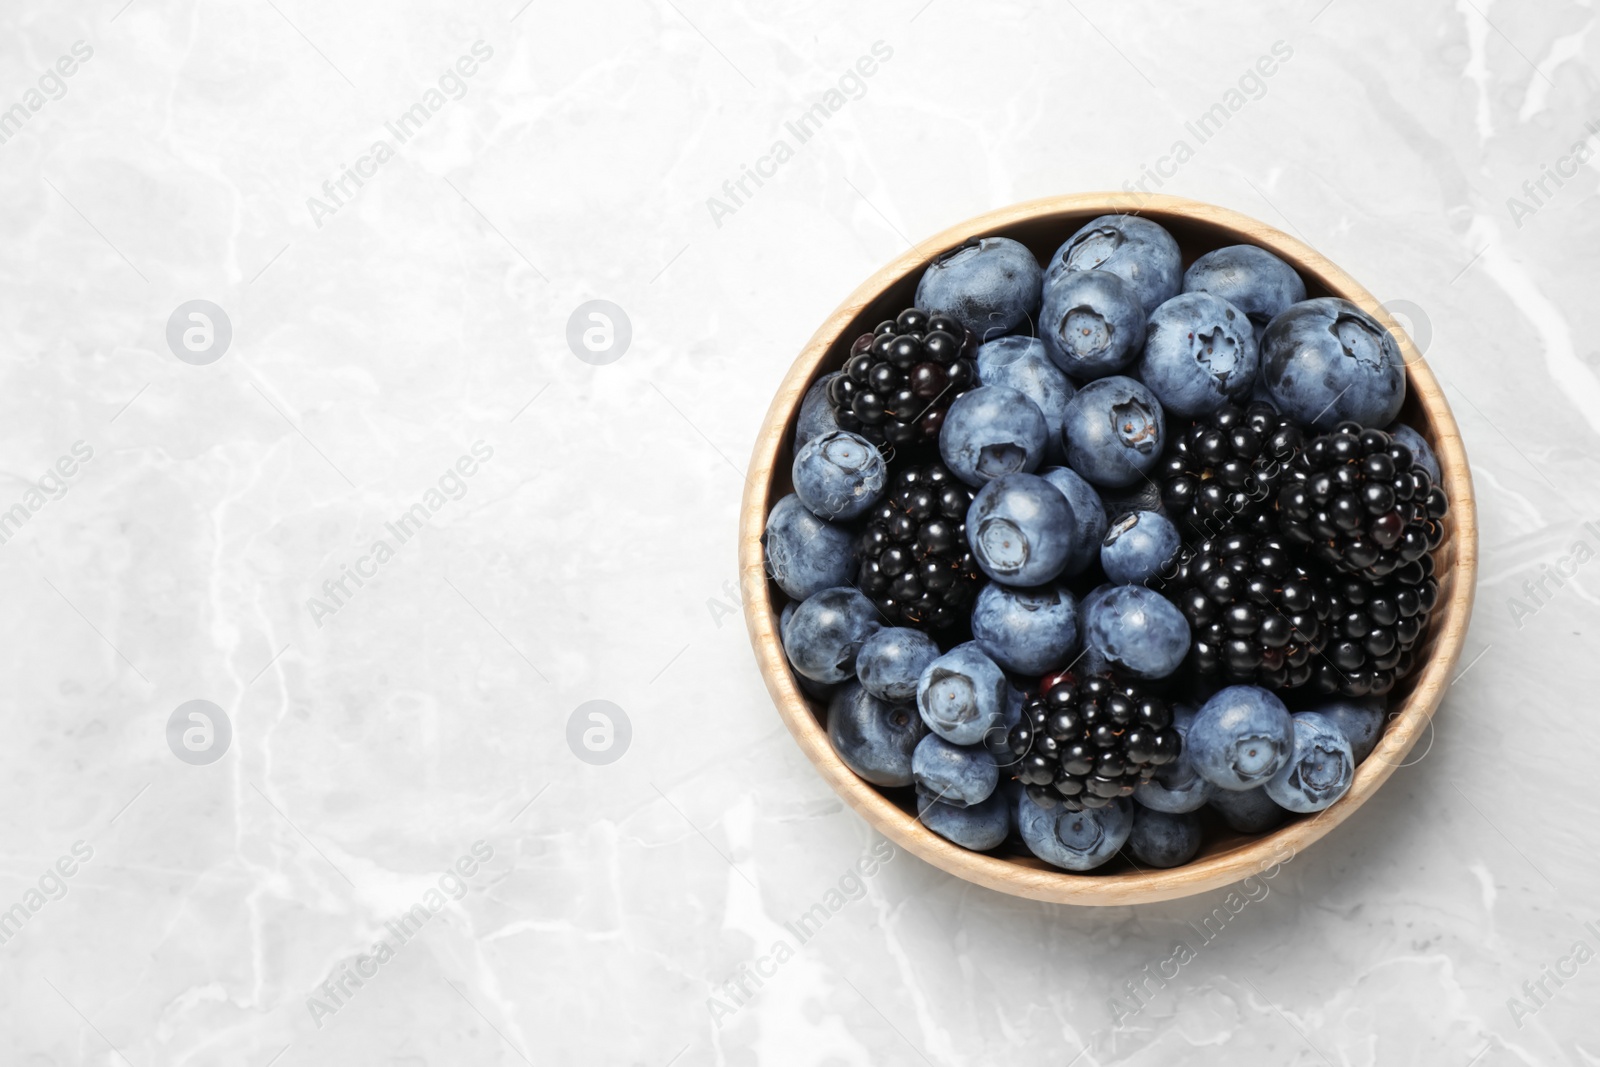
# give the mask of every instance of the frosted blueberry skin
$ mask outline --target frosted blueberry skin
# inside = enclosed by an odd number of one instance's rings
[[[1191,635],[1187,621],[1179,610],[1166,598],[1145,586],[1119,585],[1086,598],[1083,608],[1082,632],[1085,643],[1112,665],[1138,678],[1156,679],[1168,676],[1181,664],[1189,648]]]
[[[798,601],[824,589],[850,584],[855,574],[858,536],[845,529],[818,518],[806,509],[796,494],[789,494],[778,501],[769,514],[762,538],[769,574],[785,593]]]
[[[1167,412],[1192,418],[1208,414],[1230,402],[1246,402],[1256,382],[1259,362],[1257,344],[1248,319],[1228,302],[1207,292],[1184,293],[1163,303],[1150,316],[1145,347],[1138,365],[1138,375]]]
[[[1081,475],[1067,467],[1054,467],[1039,471],[1040,476],[1058,489],[1066,499],[1072,515],[1073,547],[1063,574],[1070,577],[1081,574],[1098,558],[1099,547],[1108,530],[1107,512],[1100,495]]]
[[[1008,741],[1010,730],[1021,721],[1026,698],[1023,693],[1008,683],[1004,707],[1000,718],[985,734],[982,742],[995,758],[1003,783],[1012,772],[1012,768],[1022,759],[1011,751]]]
[[[1308,813],[1322,811],[1344,796],[1352,784],[1356,765],[1351,745],[1341,729],[1331,720],[1315,712],[1303,712],[1293,715],[1293,748],[1287,763],[1264,787],[1271,800],[1291,812]]]
[[[919,792],[956,807],[968,807],[986,800],[996,789],[999,779],[996,759],[983,745],[955,745],[931,732],[919,741],[913,754],[912,773]]]
[[[981,345],[975,355],[976,369],[979,383],[1013,389],[1028,397],[1044,417],[1047,433],[1045,461],[1059,463],[1065,457],[1061,434],[1066,407],[1077,387],[1047,356],[1042,342],[1036,338],[1014,336],[999,338]]]
[[[1443,485],[1441,469],[1436,456],[1431,447],[1418,431],[1406,424],[1397,422],[1390,427],[1388,431],[1395,440],[1410,449],[1414,460],[1428,472],[1435,485]]]
[[[975,495],[966,515],[966,536],[975,561],[990,578],[1004,584],[1022,587],[1040,586],[1060,576],[1075,546],[1071,512],[1064,495],[1046,480],[1033,474],[1018,473],[1000,477],[988,483]]]
[[[1399,349],[1391,334],[1353,303],[1337,298],[1318,298],[1297,303],[1273,319],[1262,336],[1260,347],[1261,381],[1277,410],[1301,422],[1325,431],[1344,421],[1354,421],[1365,427],[1383,427],[1394,421],[1406,396],[1405,368]]]
[[[882,787],[908,786],[913,783],[913,755],[918,743],[927,735],[927,729],[912,704],[896,704],[876,699],[855,681],[842,686],[829,703],[826,725],[827,733],[834,750],[851,770],[866,781]]]
[[[857,656],[863,643],[881,627],[880,616],[870,599],[853,587],[846,586],[819,591],[801,603],[780,628],[785,652],[795,670],[814,681],[828,683],[844,681],[854,675]]]
[[[1014,588],[995,582],[984,586],[975,601],[971,621],[974,640],[987,655],[1008,672],[1028,676],[1041,676],[1065,666],[1077,650],[1079,635],[1075,596],[1064,585],[1056,583],[1038,587]]]
[[[1042,462],[1048,445],[1048,425],[1040,409],[1024,393],[1002,386],[984,385],[955,398],[945,416],[939,438],[939,451],[946,465],[961,481],[975,487],[1006,474],[1035,471]]]
[[[1165,414],[1160,403],[1144,384],[1125,376],[1112,376],[1093,381],[1078,391],[1068,405],[1063,429],[1069,467],[1098,488],[1120,488],[1142,480],[1158,465],[1166,440]]]
[[[1225,300],[1248,316],[1257,342],[1270,320],[1291,306],[1307,299],[1304,281],[1290,265],[1269,251],[1252,245],[1234,245],[1213,250],[1197,258],[1183,275],[1183,292],[1207,292]]]
[[[1164,869],[1179,866],[1190,861],[1198,852],[1203,839],[1199,818],[1192,814],[1161,812],[1135,805],[1133,824],[1126,846],[1136,861],[1142,865]]]
[[[892,702],[910,702],[915,700],[917,684],[922,672],[941,654],[938,644],[924,631],[905,627],[884,627],[868,637],[859,650],[856,663],[856,673],[863,686],[875,697]]]
[[[826,392],[828,383],[841,372],[834,372],[824,375],[811,385],[803,398],[797,418],[795,444],[796,450],[813,439],[826,433],[837,432],[842,429],[838,424],[833,410],[827,399]]]
[[[916,290],[915,306],[931,313],[942,313],[956,318],[982,342],[999,337],[1034,319],[1039,309],[1043,271],[1031,251],[1017,241],[1000,237],[976,238],[939,256],[926,268]]]
[[[1209,801],[1210,806],[1219,812],[1232,830],[1241,833],[1256,834],[1265,832],[1282,824],[1288,818],[1288,813],[1268,796],[1263,786],[1249,790],[1237,791],[1217,789]]]
[[[1133,287],[1146,314],[1179,292],[1182,278],[1181,254],[1175,239],[1160,225],[1146,218],[1130,215],[1105,215],[1085,225],[1057,250],[1045,272],[1046,291],[1072,273],[1095,270],[1105,271],[1119,276]]]
[[[971,642],[951,650],[928,666],[919,680],[916,703],[922,720],[937,734],[955,745],[974,745],[984,741],[990,729],[1001,721],[1006,709],[1010,687],[1001,669]]]
[[[1100,546],[1100,561],[1108,579],[1115,584],[1143,584],[1164,575],[1169,576],[1174,573],[1173,566],[1182,547],[1180,536],[1174,524],[1156,511],[1136,510],[1126,513],[1110,524]]]
[[[1350,744],[1354,761],[1358,764],[1364,761],[1376,747],[1383,734],[1387,721],[1387,715],[1383,700],[1379,699],[1364,701],[1334,701],[1311,709],[1332,722],[1344,735]]]
[[[1110,860],[1126,843],[1133,826],[1133,803],[1126,798],[1119,798],[1104,808],[1069,811],[1059,804],[1049,808],[1042,807],[1024,792],[1016,802],[1018,827],[1025,845],[1038,858],[1057,867],[1074,871],[1092,870]]]
[[[985,801],[964,808],[937,801],[934,797],[918,792],[918,819],[930,830],[953,843],[974,851],[986,851],[1000,846],[1011,833],[1014,806],[1004,789],[997,789]]]
[[[1133,364],[1146,339],[1147,313],[1136,290],[1119,276],[1100,269],[1065,273],[1056,284],[1047,287],[1041,307],[1039,333],[1047,355],[1063,372],[1080,381],[1087,381],[1123,372]]]
[[[1264,786],[1288,762],[1293,746],[1293,724],[1289,713],[1277,695],[1256,686],[1237,685],[1221,689],[1200,708],[1185,738],[1185,748],[1189,750],[1194,767],[1208,781],[1223,790],[1244,791]]]
[[[796,453],[791,472],[795,491],[806,508],[820,518],[831,520],[848,520],[858,518],[877,503],[884,493],[887,475],[885,461],[874,445],[859,435],[842,431],[821,434],[802,446]]]

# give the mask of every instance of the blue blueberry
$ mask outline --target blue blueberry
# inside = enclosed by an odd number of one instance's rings
[[[1002,475],[1035,470],[1041,464],[1047,448],[1048,426],[1039,408],[1023,392],[1000,386],[981,386],[955,398],[947,412],[939,436],[939,449],[946,466],[968,485],[977,486]]]
[[[1386,710],[1381,698],[1363,701],[1336,701],[1311,709],[1331,721],[1339,728],[1351,745],[1353,758],[1357,764],[1363,762],[1376,747],[1383,735],[1387,720]]]
[[[1239,685],[1222,689],[1202,705],[1184,740],[1194,766],[1204,778],[1224,790],[1242,791],[1264,786],[1287,762],[1293,747],[1292,719],[1279,697],[1260,687]]]
[[[806,509],[796,494],[789,494],[778,501],[769,514],[762,540],[765,549],[768,571],[782,590],[792,598],[802,600],[823,589],[850,584],[855,572],[858,536],[845,529],[818,518]]]
[[[846,586],[819,591],[801,603],[781,629],[785,651],[791,663],[799,673],[818,682],[829,683],[842,681],[854,675],[856,659],[861,646],[881,625],[879,613],[869,598],[853,587]]]
[[[811,385],[804,396],[797,418],[795,441],[796,450],[813,439],[826,433],[837,432],[843,429],[838,425],[833,409],[826,396],[827,384],[841,372],[834,372],[824,375]]]
[[[1135,800],[1147,808],[1172,814],[1179,814],[1198,810],[1218,791],[1194,769],[1190,752],[1186,744],[1181,748],[1177,759],[1159,769],[1151,780],[1139,784],[1133,795]],[[1196,713],[1195,709],[1187,705],[1174,705],[1173,710],[1173,725],[1180,737],[1186,739]]]
[[[1233,245],[1214,250],[1197,258],[1183,275],[1183,292],[1207,292],[1223,299],[1244,313],[1250,319],[1257,342],[1270,320],[1294,304],[1306,299],[1305,283],[1294,268],[1272,253],[1253,245]]]
[[[1406,446],[1410,450],[1415,461],[1427,471],[1435,485],[1442,485],[1442,476],[1441,469],[1433,449],[1417,430],[1404,423],[1396,423],[1387,430],[1395,441]]]
[[[1260,340],[1261,376],[1272,402],[1283,414],[1326,431],[1342,421],[1354,421],[1365,427],[1384,427],[1394,420],[1405,400],[1406,386],[1403,358],[1392,335],[1356,305],[1340,298],[1318,298],[1297,303],[1273,319]]]
[[[1041,308],[1039,331],[1047,354],[1061,370],[1082,382],[1122,372],[1133,363],[1146,339],[1147,313],[1136,290],[1119,276],[1099,269],[1065,273],[1058,282],[1047,287]]]
[[[1198,853],[1202,840],[1199,818],[1193,814],[1169,813],[1147,809],[1136,805],[1131,832],[1126,845],[1136,861],[1146,866],[1160,868],[1172,868],[1188,862]]]
[[[880,699],[895,702],[914,701],[919,678],[924,671],[940,654],[939,646],[928,634],[920,630],[904,627],[886,627],[869,636],[861,646],[856,663],[856,675],[868,691]]]
[[[1160,225],[1142,217],[1130,215],[1107,215],[1090,221],[1056,251],[1045,273],[1046,289],[1058,284],[1070,273],[1095,270],[1111,272],[1131,284],[1146,314],[1181,291],[1181,254],[1175,239]]]
[[[941,802],[918,792],[918,818],[928,829],[958,845],[974,851],[986,851],[997,847],[1004,842],[1011,830],[1014,805],[1004,789],[996,789],[990,797],[980,803],[964,808]]]
[[[995,791],[999,778],[996,760],[984,745],[956,745],[931,732],[919,741],[913,754],[913,778],[920,793],[956,807],[967,807],[985,800]]]
[[[1257,344],[1248,319],[1224,299],[1205,292],[1184,293],[1165,302],[1150,315],[1145,348],[1138,366],[1138,375],[1168,412],[1192,418],[1213,413],[1226,403],[1246,401],[1255,384],[1258,368]]]
[[[1139,678],[1154,679],[1166,677],[1182,663],[1190,644],[1190,632],[1187,620],[1171,602],[1148,587],[1137,585],[1120,585],[1086,599],[1082,611],[1083,641],[1113,665]]]
[[[854,433],[838,431],[822,434],[800,447],[796,454],[791,473],[795,490],[805,507],[819,517],[831,520],[847,520],[857,518],[873,506],[883,495],[886,483],[886,464],[878,450],[866,439]]]
[[[1040,676],[1066,665],[1077,650],[1079,636],[1075,597],[1063,584],[1052,584],[1029,588],[1014,588],[995,582],[984,586],[975,601],[971,621],[973,637],[983,652],[1006,670],[1016,674]]]
[[[1023,693],[1008,683],[1005,704],[1000,718],[985,734],[982,742],[995,758],[1003,779],[1007,778],[1014,766],[1020,761],[1021,757],[1012,752],[1008,742],[1010,730],[1021,721],[1026,698]]]
[[[852,771],[870,783],[885,787],[907,786],[913,783],[913,756],[918,744],[927,734],[927,728],[911,704],[886,702],[872,696],[858,682],[844,684],[829,703],[825,728],[834,750]]]
[[[1110,525],[1100,545],[1100,561],[1108,579],[1115,584],[1144,584],[1161,575],[1171,576],[1173,565],[1181,549],[1181,539],[1175,525],[1158,511],[1134,510],[1126,513]]]
[[[969,507],[965,527],[972,554],[979,567],[995,581],[1016,586],[1037,586],[1051,581],[1061,574],[1075,546],[1071,512],[1064,495],[1046,480],[1035,475],[1020,473],[999,477],[980,488]]]
[[[989,341],[978,348],[975,356],[978,381],[983,385],[995,385],[1016,390],[1031,399],[1044,417],[1047,431],[1046,462],[1059,462],[1065,457],[1061,434],[1066,407],[1077,388],[1046,354],[1043,343],[1036,338],[1013,336]]]
[[[972,240],[939,256],[927,267],[916,289],[915,305],[930,312],[951,315],[982,340],[999,337],[1032,320],[1039,308],[1043,271],[1029,248],[1009,238],[991,237]]]
[[[1263,787],[1274,802],[1288,810],[1301,813],[1317,812],[1329,807],[1347,792],[1353,781],[1356,763],[1350,742],[1333,720],[1315,712],[1304,712],[1293,715],[1293,748],[1287,764]]]
[[[1001,669],[971,642],[951,650],[929,665],[919,680],[916,701],[921,717],[935,733],[955,745],[974,745],[983,741],[992,727],[1002,721],[1008,702],[1010,687]]]
[[[1126,798],[1117,798],[1112,804],[1102,808],[1068,811],[1060,804],[1045,809],[1025,793],[1017,801],[1018,828],[1025,844],[1038,858],[1055,866],[1074,871],[1086,871],[1102,865],[1113,857],[1127,841],[1133,826],[1133,804]]]
[[[1072,518],[1073,548],[1062,574],[1070,577],[1080,574],[1098,558],[1100,545],[1108,529],[1108,517],[1101,496],[1080,474],[1067,467],[1054,467],[1039,472],[1040,476],[1057,488],[1067,500]]]
[[[1068,465],[1096,487],[1118,488],[1138,482],[1157,466],[1165,443],[1165,416],[1158,400],[1143,383],[1120,375],[1093,380],[1077,392],[1067,406],[1064,429]]]
[[[1287,818],[1287,812],[1268,796],[1263,786],[1252,789],[1239,791],[1225,790],[1215,790],[1209,802],[1210,806],[1221,814],[1227,824],[1236,832],[1253,834],[1266,832],[1283,823]]]

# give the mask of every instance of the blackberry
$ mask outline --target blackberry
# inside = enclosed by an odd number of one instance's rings
[[[982,577],[968,545],[964,521],[974,493],[940,463],[899,470],[881,504],[870,513],[862,536],[858,587],[874,601],[890,623],[928,630],[950,630],[966,623]]]
[[[935,443],[951,400],[977,382],[973,357],[975,339],[955,318],[910,307],[855,340],[842,373],[829,381],[827,399],[840,427],[859,434],[876,444],[900,447],[921,443]]]
[[[1060,677],[1026,702],[1021,719],[1008,733],[1007,745],[1018,760],[1014,772],[1035,801],[1048,808],[1060,803],[1070,810],[1107,807],[1117,798],[1127,796],[1180,754],[1182,739],[1172,724],[1172,712],[1166,702],[1110,674],[1089,675],[1080,680],[1069,674]]]
[[[1162,501],[1181,534],[1187,537],[1211,537],[1236,528],[1268,530],[1273,497],[1289,465],[1304,443],[1301,427],[1266,403],[1255,402],[1243,409],[1227,404],[1214,413],[1195,420],[1185,433],[1177,435],[1157,471]]]
[[[1193,635],[1187,662],[1190,672],[1206,682],[1253,684],[1276,690],[1303,686],[1313,678],[1330,606],[1319,593],[1319,582],[1297,559],[1286,539],[1236,531],[1201,543],[1193,555],[1184,560],[1164,591],[1187,617]]]
[[[1313,558],[1345,573],[1377,580],[1425,557],[1442,542],[1448,499],[1408,449],[1385,432],[1348,422],[1311,442],[1293,463],[1278,498],[1278,521],[1284,535],[1308,547]]]
[[[1324,643],[1311,686],[1318,693],[1358,697],[1385,695],[1417,666],[1414,648],[1423,637],[1440,593],[1430,555],[1397,567],[1385,580],[1375,583],[1360,576],[1324,575],[1319,593],[1329,610]]]

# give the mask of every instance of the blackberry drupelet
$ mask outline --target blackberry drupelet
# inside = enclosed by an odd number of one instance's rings
[[[1177,435],[1157,472],[1163,504],[1184,538],[1212,537],[1232,529],[1268,530],[1273,497],[1291,462],[1304,444],[1303,430],[1290,419],[1277,413],[1270,404],[1255,402],[1243,409],[1229,404],[1194,421],[1186,432]]]
[[[1136,787],[1179,756],[1182,740],[1172,723],[1172,712],[1165,702],[1109,674],[1088,675],[1080,680],[1069,673],[1045,680],[1054,682],[1026,702],[1021,720],[1009,732],[1006,744],[1018,759],[1014,773],[1037,803],[1048,808],[1060,803],[1070,810],[1107,807],[1117,798],[1131,795]]]
[[[1444,538],[1443,518],[1448,512],[1448,499],[1422,466],[1416,463],[1410,449],[1380,430],[1363,429],[1354,423],[1342,423],[1331,433],[1314,439],[1294,462],[1278,496],[1278,522],[1285,536],[1308,547],[1313,558],[1343,573],[1379,580],[1406,565],[1425,558]]]
[[[1315,676],[1317,653],[1325,638],[1325,619],[1330,606],[1319,593],[1319,585],[1283,537],[1236,531],[1201,543],[1194,554],[1183,561],[1164,592],[1184,612],[1193,635],[1186,666],[1199,679],[1212,684],[1253,684],[1274,690],[1303,686]]]
[[[1361,576],[1323,575],[1318,593],[1328,608],[1325,639],[1311,685],[1316,692],[1354,697],[1386,695],[1417,666],[1414,648],[1426,632],[1428,621],[1440,595],[1431,556],[1425,556],[1401,566],[1377,584]]]
[[[882,503],[870,513],[862,536],[858,587],[873,600],[891,624],[933,631],[954,629],[968,622],[971,607],[983,577],[969,549],[964,521],[974,493],[941,464],[903,468],[895,476]]]
[[[898,447],[936,442],[950,401],[976,383],[973,336],[954,318],[911,307],[856,339],[841,374],[829,381],[826,396],[840,427],[859,434],[876,444]]]

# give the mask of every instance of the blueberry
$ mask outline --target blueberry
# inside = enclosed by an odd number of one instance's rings
[[[919,741],[928,735],[926,727],[910,703],[893,704],[874,697],[857,682],[849,682],[842,687],[829,704],[826,726],[831,744],[844,763],[860,777],[875,785],[886,787],[908,786],[913,783],[913,755]]]
[[[1273,319],[1262,336],[1260,348],[1262,382],[1277,409],[1296,420],[1326,431],[1343,421],[1353,421],[1364,427],[1382,427],[1393,421],[1404,401],[1406,390],[1404,363],[1395,340],[1384,328],[1354,304],[1338,298],[1318,298],[1297,303]]]
[[[923,720],[938,735],[956,745],[974,745],[984,740],[989,730],[1002,720],[1008,701],[1010,687],[1001,669],[971,642],[946,653],[927,667],[918,682],[917,706]]]
[[[1200,848],[1202,837],[1199,819],[1193,814],[1166,813],[1147,809],[1136,805],[1131,832],[1127,842],[1127,847],[1136,861],[1149,867],[1168,868],[1182,865],[1194,857]]]
[[[796,450],[813,439],[824,434],[841,430],[826,394],[828,385],[841,372],[833,372],[823,376],[813,383],[804,396],[797,419],[795,438]]]
[[[1294,304],[1306,299],[1305,284],[1294,268],[1272,253],[1252,245],[1233,245],[1213,250],[1197,258],[1183,276],[1183,292],[1208,292],[1227,301],[1249,318],[1257,342],[1270,320]]]
[[[1062,371],[1083,382],[1121,372],[1132,364],[1145,342],[1148,315],[1136,290],[1119,276],[1100,269],[1065,273],[1057,283],[1047,287],[1041,308],[1039,332],[1048,355]]]
[[[1009,745],[1009,733],[1021,720],[1027,697],[1008,682],[1005,702],[1001,717],[985,734],[982,742],[995,758],[1004,780],[1022,757],[1013,753]]]
[[[926,269],[915,292],[916,307],[954,317],[982,341],[1005,335],[1035,316],[1039,307],[1043,270],[1028,247],[1008,238],[976,238],[939,256]]]
[[[1139,785],[1132,796],[1144,807],[1154,810],[1174,814],[1196,811],[1219,792],[1194,769],[1189,748],[1186,743],[1180,749],[1177,759],[1158,770],[1152,779]],[[1181,704],[1172,706],[1173,725],[1180,737],[1186,739],[1196,713],[1193,707]]]
[[[883,494],[886,482],[886,464],[876,448],[862,436],[843,431],[823,433],[802,446],[796,454],[792,469],[792,479],[796,493],[806,508],[821,518],[844,520],[857,518],[876,504]]]
[[[939,439],[939,451],[949,469],[968,485],[977,486],[1002,475],[1035,470],[1041,463],[1047,447],[1048,426],[1039,408],[1023,392],[1000,386],[981,386],[955,398],[945,416]]]
[[[1290,811],[1308,813],[1324,810],[1343,796],[1352,785],[1356,763],[1349,740],[1334,721],[1316,712],[1303,712],[1293,715],[1293,748],[1287,763],[1264,787],[1269,797],[1276,803]]]
[[[1139,678],[1152,679],[1167,677],[1182,663],[1190,644],[1190,632],[1187,620],[1170,601],[1147,587],[1135,585],[1120,585],[1085,599],[1082,611],[1083,641],[1113,665]]]
[[[1005,790],[996,789],[990,797],[980,803],[964,808],[941,802],[918,791],[918,819],[931,831],[960,846],[976,851],[984,851],[995,848],[1004,842],[1011,830],[1014,805]]]
[[[1031,676],[1045,675],[1067,664],[1077,649],[1079,635],[1075,598],[1064,585],[1053,584],[1030,588],[1014,588],[992,582],[981,590],[974,605],[971,622],[974,639],[981,649],[1000,666],[1013,673]]]
[[[856,663],[856,673],[863,686],[879,699],[895,702],[914,701],[920,675],[940,654],[938,644],[924,631],[905,627],[886,627],[871,635],[861,646]]]
[[[1081,475],[1067,467],[1054,467],[1039,472],[1040,476],[1057,488],[1066,498],[1072,515],[1073,547],[1063,574],[1073,576],[1080,574],[1098,558],[1100,545],[1108,529],[1107,514],[1100,495]]]
[[[1106,215],[1091,221],[1057,250],[1045,272],[1045,289],[1062,282],[1067,274],[1084,271],[1101,270],[1117,275],[1132,285],[1146,314],[1181,290],[1181,254],[1175,239],[1160,225],[1142,217],[1130,215]]]
[[[1205,292],[1183,293],[1160,305],[1150,316],[1145,347],[1138,368],[1138,375],[1168,412],[1192,418],[1209,414],[1228,403],[1246,401],[1254,386],[1258,369],[1258,350],[1253,331],[1243,312],[1221,298]]]
[[[839,682],[853,676],[859,648],[881,625],[877,609],[866,596],[853,587],[846,586],[819,591],[801,603],[781,630],[785,651],[791,663],[800,674],[822,683]]]
[[[1018,473],[994,479],[977,492],[968,510],[965,529],[974,560],[993,580],[1015,586],[1038,586],[1053,580],[1062,572],[1075,545],[1071,511],[1064,495],[1046,480],[1033,474]]]
[[[1069,466],[1095,486],[1115,488],[1129,485],[1142,479],[1158,464],[1165,442],[1165,417],[1160,403],[1147,387],[1132,378],[1114,375],[1091,382],[1076,393],[1068,405],[1063,429]]]
[[[818,518],[806,509],[796,494],[789,494],[778,501],[769,514],[762,540],[765,549],[768,571],[782,590],[795,600],[802,600],[823,589],[850,584],[855,574],[857,536],[845,529]]]
[[[1106,807],[1069,811],[1059,804],[1046,809],[1025,793],[1017,800],[1018,827],[1024,843],[1038,858],[1055,866],[1074,871],[1086,871],[1102,865],[1113,857],[1127,841],[1133,825],[1133,804],[1126,798],[1118,798]]]
[[[1163,575],[1170,577],[1176,572],[1173,566],[1181,549],[1181,539],[1174,524],[1164,516],[1154,511],[1136,510],[1127,512],[1109,527],[1100,545],[1100,561],[1108,579],[1115,584],[1143,584]]]
[[[987,799],[995,790],[999,779],[997,763],[993,755],[982,744],[956,745],[935,734],[928,734],[919,741],[913,754],[912,773],[919,792],[942,802],[958,807],[967,807]]]
[[[1354,761],[1358,764],[1364,761],[1376,747],[1383,734],[1387,719],[1383,702],[1381,698],[1365,701],[1336,701],[1311,709],[1334,723],[1350,743]]]
[[[1276,695],[1259,687],[1239,685],[1221,689],[1201,707],[1184,740],[1196,770],[1207,780],[1224,790],[1244,791],[1265,785],[1287,762],[1293,747],[1293,728],[1290,714]]]
[[[975,356],[979,383],[1014,389],[1031,399],[1044,417],[1047,431],[1046,461],[1059,462],[1065,457],[1061,434],[1066,407],[1077,388],[1046,354],[1043,343],[1035,338],[1014,336],[995,339],[980,346]]]
[[[1442,475],[1440,466],[1431,446],[1416,430],[1404,423],[1395,423],[1387,430],[1396,442],[1405,445],[1410,451],[1415,462],[1426,470],[1435,485],[1442,485]]]
[[[1261,833],[1276,827],[1286,820],[1288,814],[1267,795],[1264,786],[1252,789],[1239,791],[1215,790],[1209,802],[1211,807],[1218,811],[1233,830],[1240,833]]]

